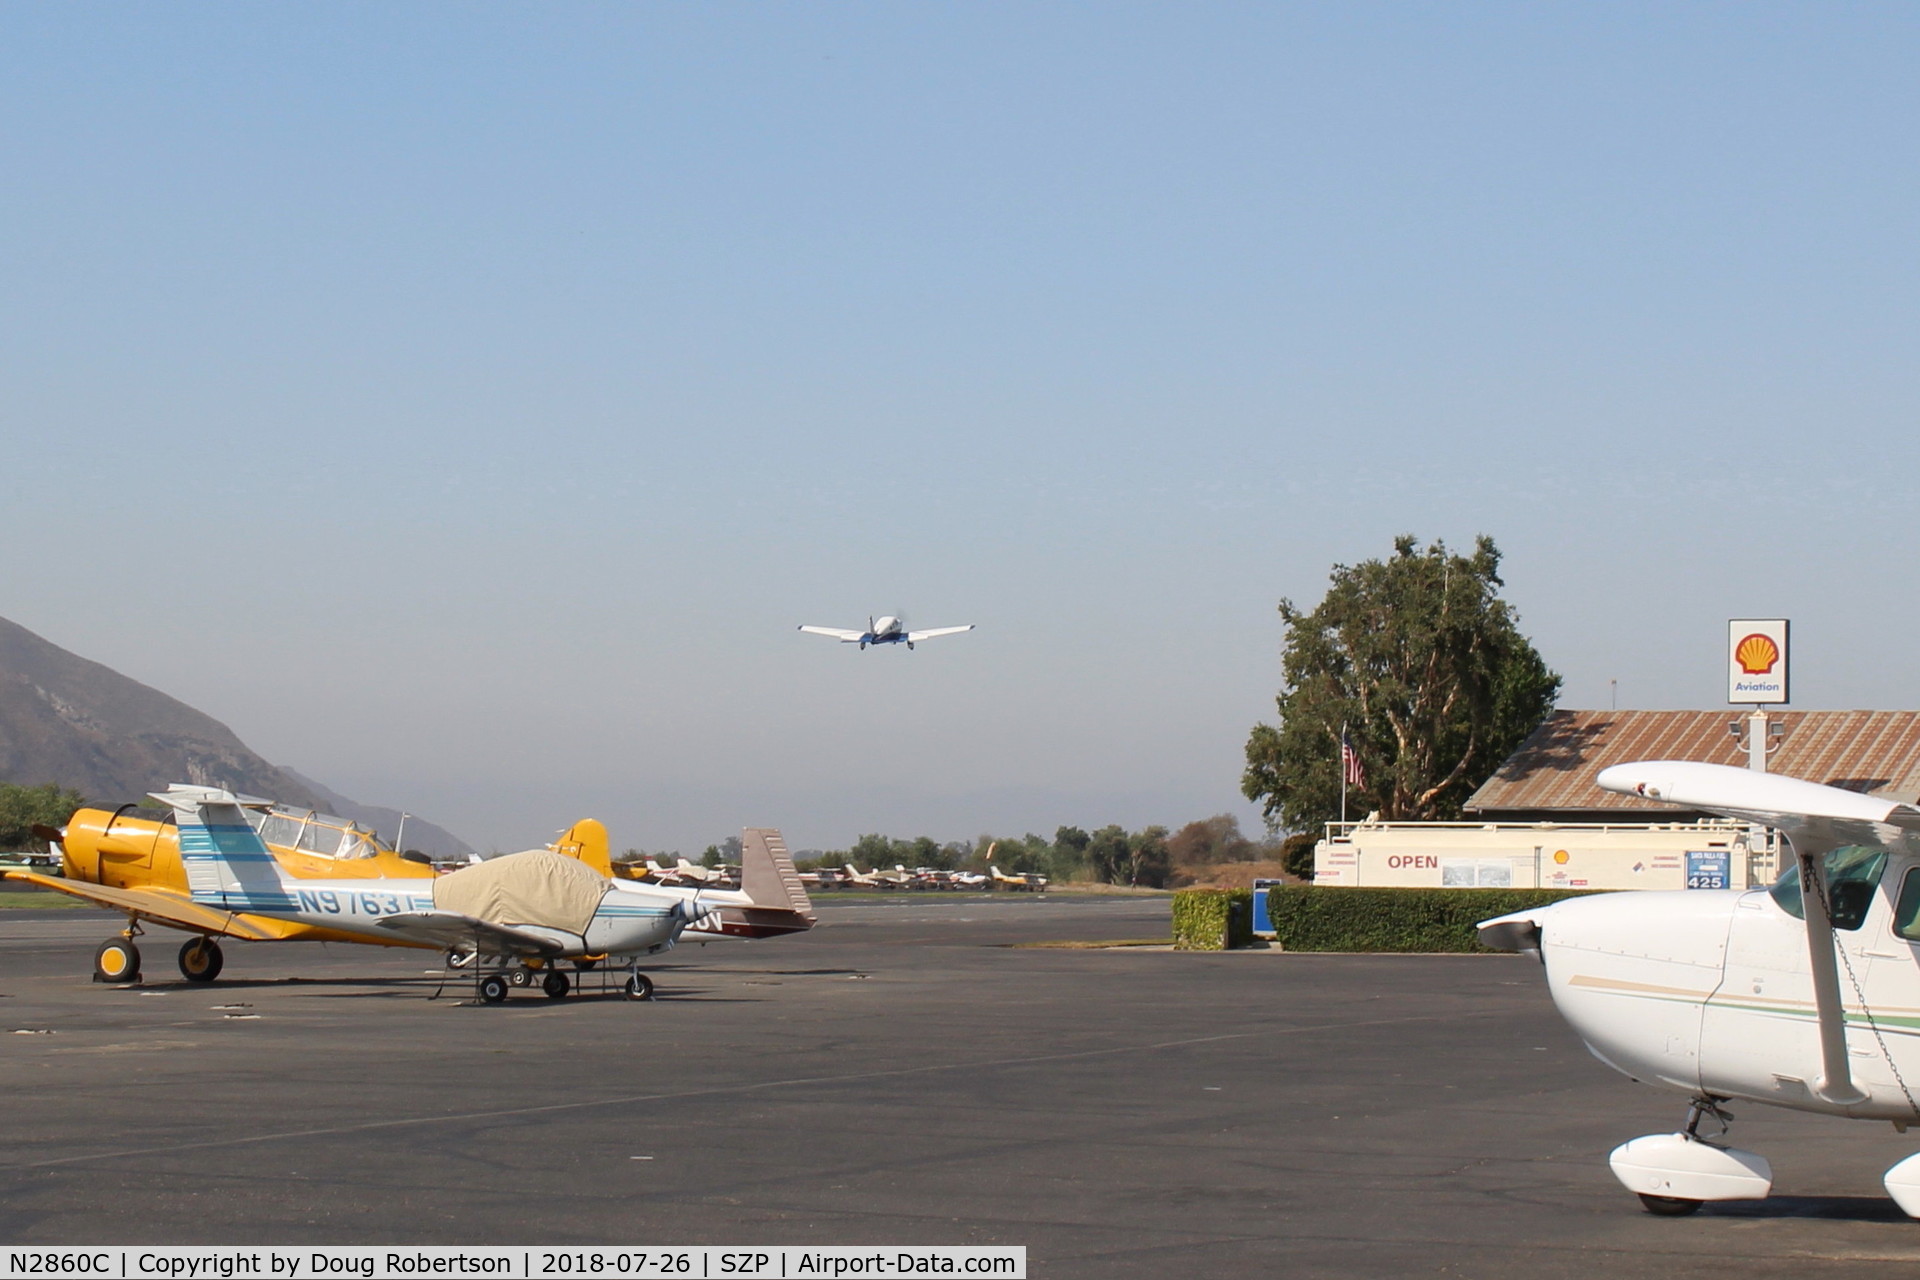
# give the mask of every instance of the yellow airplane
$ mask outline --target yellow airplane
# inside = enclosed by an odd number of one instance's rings
[[[128,915],[128,925],[121,935],[102,944],[95,954],[95,981],[126,984],[140,978],[141,955],[134,941],[143,920],[196,934],[179,952],[179,970],[189,981],[210,982],[219,974],[224,961],[216,936],[251,941],[281,940],[367,942],[368,938],[310,924],[223,909],[193,901],[173,819],[154,821],[126,815],[132,804],[112,811],[84,808],[74,812],[64,829],[36,828],[35,834],[50,841],[61,856],[61,876],[24,871],[8,871],[7,877],[73,896]],[[348,819],[251,801],[246,807],[257,815],[259,834],[283,872],[300,879],[431,880],[436,875],[431,865],[400,855]],[[396,938],[390,945],[429,946]]]

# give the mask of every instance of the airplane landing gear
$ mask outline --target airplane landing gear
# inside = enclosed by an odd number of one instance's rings
[[[181,972],[188,981],[198,983],[209,983],[217,978],[223,967],[223,953],[218,944],[210,937],[204,936],[190,940],[181,947],[178,957],[178,964]]]
[[[507,979],[499,973],[482,976],[477,985],[477,993],[484,1004],[501,1004],[507,999],[509,989]]]
[[[130,938],[124,936],[110,939],[99,946],[94,957],[94,981],[112,984],[130,984],[140,980],[140,952]]]
[[[1686,1216],[1698,1211],[1704,1202],[1700,1200],[1653,1195],[1642,1193],[1638,1197],[1648,1212],[1657,1216]]]
[[[646,974],[633,970],[624,984],[624,990],[628,999],[637,1001],[652,1000],[654,993],[654,984]]]
[[[1764,1199],[1771,1190],[1771,1167],[1764,1157],[1697,1136],[1701,1120],[1712,1117],[1724,1136],[1733,1117],[1719,1105],[1724,1100],[1701,1096],[1691,1102],[1684,1132],[1644,1136],[1617,1147],[1609,1156],[1610,1167],[1623,1186],[1637,1195],[1648,1212],[1661,1216],[1683,1216],[1696,1212],[1705,1201]]]
[[[543,993],[550,999],[563,999],[569,994],[571,984],[566,974],[557,969],[548,972],[541,984]]]

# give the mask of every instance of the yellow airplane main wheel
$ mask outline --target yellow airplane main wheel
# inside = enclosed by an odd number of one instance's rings
[[[223,967],[223,953],[218,944],[211,937],[201,937],[190,940],[181,947],[178,957],[179,970],[190,982],[205,983],[215,981]]]
[[[121,985],[138,981],[140,977],[140,954],[138,949],[128,938],[116,937],[101,944],[94,956],[94,981]]]

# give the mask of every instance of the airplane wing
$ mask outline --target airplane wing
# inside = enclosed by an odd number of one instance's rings
[[[151,890],[114,888],[25,871],[8,871],[5,877],[64,893],[116,911],[126,911],[157,923],[192,932],[214,934],[249,940],[266,940],[279,936],[256,927],[238,915]]]
[[[858,642],[866,633],[859,630],[851,630],[802,625],[797,629],[803,632],[831,637],[844,642]]]
[[[492,923],[460,913],[441,911],[427,911],[382,916],[375,923],[377,927],[408,940],[452,949],[472,947],[489,954],[550,957],[561,953],[565,948],[545,931],[540,932]]]
[[[1612,766],[1602,771],[1596,781],[1601,788],[1785,830],[1803,853],[1813,846],[1821,853],[1849,843],[1897,846],[1904,833],[1920,833],[1920,810],[1897,801],[1794,778],[1730,766],[1683,761],[1650,761]]]
[[[927,639],[970,631],[975,628],[972,623],[964,626],[948,627],[908,632],[908,641],[916,643]]]

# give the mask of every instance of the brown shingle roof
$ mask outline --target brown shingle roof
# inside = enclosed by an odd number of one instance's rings
[[[1731,721],[1744,721],[1746,711],[1730,709],[1719,711],[1557,711],[1466,801],[1465,810],[1474,816],[1527,815],[1679,814],[1667,805],[1601,791],[1593,779],[1608,765],[1646,760],[1677,759],[1745,766],[1746,750],[1726,729]],[[1920,800],[1920,711],[1774,711],[1769,718],[1784,727],[1767,765],[1770,772],[1886,795],[1910,803]]]

